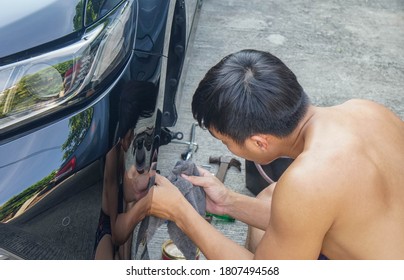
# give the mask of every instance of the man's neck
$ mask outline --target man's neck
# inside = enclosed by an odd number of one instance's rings
[[[317,107],[310,105],[303,119],[299,123],[297,127],[288,138],[286,142],[285,151],[285,155],[292,158],[296,158],[303,152],[305,144],[307,133],[311,126],[311,122],[313,121],[313,117],[318,113]]]

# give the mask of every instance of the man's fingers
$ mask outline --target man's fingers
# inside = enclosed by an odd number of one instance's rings
[[[202,176],[207,177],[214,176],[211,172],[201,167],[197,166],[198,172],[199,170],[200,176]]]
[[[156,174],[155,177],[155,183],[156,185],[160,185],[164,184],[168,182],[171,183],[167,178],[159,174]]]
[[[199,180],[200,177],[198,176],[193,176],[182,174],[181,175],[182,177],[190,182],[194,185],[200,185]]]
[[[181,176],[190,182],[194,185],[203,187],[211,185],[213,176],[214,175],[210,174],[209,177],[205,176],[191,176],[183,174]]]
[[[181,175],[183,178],[191,182],[193,185],[204,186],[208,184],[208,182],[212,182],[212,179],[216,178],[215,177],[215,175],[214,175],[207,170],[198,167],[199,172],[201,176],[194,176],[182,174]],[[172,184],[167,178],[159,174],[155,174],[155,186]]]

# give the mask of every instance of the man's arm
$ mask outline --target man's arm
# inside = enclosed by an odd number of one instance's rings
[[[224,211],[228,215],[251,226],[262,230],[266,230],[268,226],[271,214],[272,195],[275,188],[276,183],[273,183],[262,191],[257,197],[264,193],[266,199],[259,199],[255,197],[246,196],[232,191],[230,191],[227,206]]]
[[[272,211],[270,221],[265,233],[256,251],[255,259],[317,259],[321,251],[325,235],[331,227],[335,219],[337,210],[337,198],[329,179],[333,175],[326,171],[321,174],[308,178],[308,176],[303,180],[302,174],[313,174],[300,170],[297,172],[288,172],[284,174],[278,183],[272,199]]]
[[[149,200],[151,204],[149,215],[153,215],[165,219],[173,221],[194,243],[202,252],[207,259],[253,259],[253,254],[243,247],[229,239],[220,232],[204,219],[192,206],[175,186],[164,177],[157,175],[156,180],[157,185],[152,187],[147,196],[141,200]]]
[[[176,222],[179,227],[196,245],[208,259],[317,259],[320,253],[324,236],[333,223],[335,215],[335,209],[333,199],[333,194],[326,190],[329,184],[328,180],[329,176],[322,176],[326,180],[307,180],[303,181],[301,176],[283,176],[278,183],[273,195],[270,221],[262,240],[258,246],[255,256],[246,249],[226,237],[201,217],[177,189],[164,177],[156,175],[156,184],[145,198],[151,201],[149,214]],[[234,202],[234,208],[239,207],[244,210],[234,210],[225,213],[231,214],[240,219],[252,216],[256,205],[259,211],[264,211],[265,207],[260,205],[258,199],[251,198],[244,196],[236,196],[236,200],[228,199]]]
[[[232,217],[253,227],[263,230],[267,228],[269,222],[271,210],[271,206],[270,202],[261,200],[231,191],[227,205],[224,209],[223,214],[226,214]]]

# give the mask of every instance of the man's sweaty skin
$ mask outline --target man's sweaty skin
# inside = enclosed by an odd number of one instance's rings
[[[150,214],[173,220],[195,243],[208,259],[317,259],[320,252],[332,259],[404,259],[404,123],[388,109],[371,101],[351,100],[341,105],[325,108],[310,106],[304,118],[292,134],[282,139],[269,135],[254,135],[247,139],[243,146],[239,146],[229,138],[211,129],[211,133],[220,140],[236,155],[264,165],[281,156],[296,158],[280,179],[273,193],[271,205],[267,202],[238,194],[228,189],[206,170],[201,177],[187,177],[194,184],[204,187],[207,197],[207,210],[213,213],[227,214],[250,225],[266,231],[254,254],[224,236],[202,218],[196,212],[165,178],[157,176],[156,185],[148,195],[150,206]]]

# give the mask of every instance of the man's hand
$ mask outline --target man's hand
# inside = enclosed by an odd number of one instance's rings
[[[223,183],[214,175],[208,171],[202,168],[198,167],[198,170],[201,176],[190,176],[182,174],[181,176],[189,181],[194,185],[201,186],[204,190],[206,194],[206,210],[212,213],[221,215],[226,213],[226,206],[228,203],[230,197],[231,191],[225,187]]]
[[[155,178],[155,185],[151,187],[147,196],[151,196],[151,203],[149,209],[149,214],[163,219],[170,220],[175,222],[178,215],[181,215],[181,210],[184,209],[183,205],[189,203],[186,199],[176,186],[171,183],[168,179],[156,173]]]

